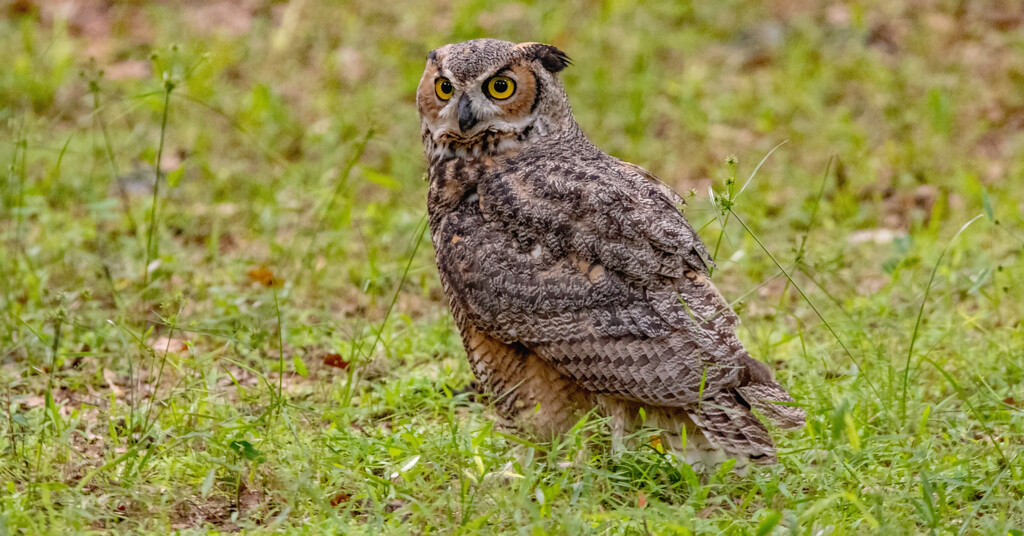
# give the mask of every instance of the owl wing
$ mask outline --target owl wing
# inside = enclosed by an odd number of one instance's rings
[[[600,161],[559,164],[556,159],[534,173],[491,177],[480,184],[481,208],[488,219],[502,222],[514,239],[521,243],[538,243],[557,256],[573,255],[580,260],[601,265],[641,284],[653,283],[660,278],[679,278],[688,268],[706,276],[712,263],[705,246],[678,207],[685,203],[680,196],[644,169],[602,154]]]
[[[590,391],[658,405],[683,406],[695,404],[726,388],[771,381],[769,369],[748,356],[734,332],[738,319],[707,277],[708,256],[702,242],[676,206],[679,196],[638,167],[616,161],[603,166],[589,166],[602,172],[579,173],[553,164],[544,174],[523,175],[507,174],[484,177],[476,191],[443,220],[434,239],[438,263],[455,301],[475,325],[504,342],[524,345]]]

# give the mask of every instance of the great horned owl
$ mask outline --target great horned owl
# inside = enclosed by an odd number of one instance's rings
[[[734,333],[739,320],[709,279],[710,260],[705,246],[679,209],[683,199],[646,170],[603,153],[588,140],[577,124],[557,74],[570,64],[567,55],[551,45],[480,39],[441,47],[429,53],[416,96],[429,166],[429,223],[441,281],[473,370],[481,384],[494,395],[497,412],[511,425],[548,438],[571,428],[583,412],[593,410],[612,419],[613,442],[644,425],[662,429],[663,443],[692,462],[714,463],[727,457],[764,462],[774,462],[776,451],[767,429],[754,410],[783,428],[802,427],[805,415],[764,364],[751,358]]]

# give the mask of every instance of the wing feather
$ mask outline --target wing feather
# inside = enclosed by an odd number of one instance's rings
[[[482,174],[476,186],[477,196],[470,196],[442,219],[433,234],[438,264],[455,303],[476,325],[501,341],[522,343],[587,389],[645,403],[673,406],[693,404],[724,389],[742,385],[762,366],[748,356],[734,333],[738,319],[709,280],[707,250],[677,206],[682,200],[670,189],[641,168],[608,157],[586,174],[552,164],[546,174],[526,176],[511,174]]]

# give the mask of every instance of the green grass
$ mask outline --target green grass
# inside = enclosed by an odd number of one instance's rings
[[[1024,21],[1011,2],[854,2],[830,7],[794,2],[550,2],[504,5],[471,2],[379,2],[329,6],[310,1],[243,7],[134,3],[128,6],[33,10],[31,1],[0,6],[0,408],[0,534],[156,533],[519,534],[1020,534],[1024,526],[1024,266]],[[604,423],[592,417],[556,444],[536,444],[493,426],[493,409],[459,392],[472,378],[440,290],[423,224],[426,187],[414,93],[427,51],[443,43],[484,36],[555,43],[575,60],[563,77],[582,127],[603,150],[648,168],[689,198],[688,215],[717,255],[715,280],[743,317],[740,336],[809,411],[805,429],[777,435],[781,462],[742,478],[725,470],[704,480],[649,447],[612,459]]]

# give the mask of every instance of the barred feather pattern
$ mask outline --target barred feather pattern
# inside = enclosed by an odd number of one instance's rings
[[[440,278],[475,375],[497,399],[496,409],[508,423],[546,436],[566,431],[583,412],[595,410],[614,418],[619,436],[646,424],[635,422],[640,409],[670,436],[687,427],[687,445],[675,441],[688,459],[714,451],[758,462],[774,462],[777,452],[762,417],[782,428],[802,427],[805,415],[764,364],[751,358],[735,334],[738,319],[710,280],[708,251],[681,211],[682,198],[647,171],[601,152],[582,133],[572,116],[564,91],[545,60],[516,57],[536,49],[490,40],[473,45],[477,51],[495,47],[519,47],[487,53],[504,61],[527,61],[535,77],[539,95],[532,109],[536,117],[517,117],[500,123],[525,125],[522,131],[501,134],[515,143],[493,143],[494,131],[484,127],[476,150],[447,151],[431,142],[451,135],[433,132],[430,107],[420,106],[429,165],[429,222]],[[450,69],[443,63],[468,54],[449,44],[435,58],[437,71],[461,73],[472,81],[486,74],[487,61]]]

